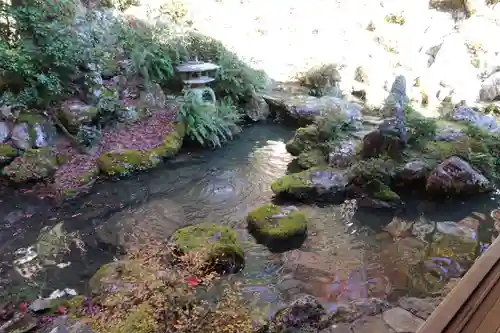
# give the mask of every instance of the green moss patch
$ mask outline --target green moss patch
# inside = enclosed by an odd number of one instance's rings
[[[293,206],[287,207],[282,207],[272,204],[265,204],[254,210],[247,216],[248,229],[258,242],[267,246],[274,252],[284,252],[301,246],[307,235],[307,219],[305,214],[301,212]]]
[[[18,151],[11,146],[7,144],[0,144],[0,166],[10,162],[11,161],[18,155]]]
[[[172,236],[172,241],[179,250],[184,253],[188,253],[194,251],[202,253],[206,256],[207,264],[217,271],[222,273],[239,271],[242,267],[244,262],[244,251],[238,241],[236,232],[231,228],[215,224],[205,223],[186,227],[177,230]]]
[[[127,149],[122,151],[112,151],[101,154],[98,161],[99,168],[104,174],[112,176],[117,175],[126,175],[132,172],[149,169],[156,166],[165,158],[175,157],[182,145],[183,138],[176,130],[166,136],[161,146],[152,149],[142,150]]]
[[[272,191],[278,196],[285,196],[292,197],[303,202],[314,201],[334,202],[343,201],[345,192],[345,187],[347,184],[347,178],[345,174],[334,169],[322,167],[316,167],[297,173],[283,176],[271,184]]]
[[[57,168],[57,160],[55,152],[49,149],[41,148],[43,149],[29,149],[21,156],[15,158],[13,162],[4,168],[3,173],[6,176],[11,180],[17,183],[40,180],[49,176],[55,172]]]

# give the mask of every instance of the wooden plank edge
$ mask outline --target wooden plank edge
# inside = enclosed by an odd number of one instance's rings
[[[482,254],[459,282],[434,311],[416,333],[438,333],[443,332],[455,315],[467,301],[477,288],[481,282],[488,274],[500,259],[500,239],[497,237],[491,246]]]

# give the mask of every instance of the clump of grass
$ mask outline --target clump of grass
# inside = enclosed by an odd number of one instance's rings
[[[337,64],[324,64],[326,65],[317,66],[312,68],[305,72],[297,74],[297,78],[298,82],[303,86],[309,88],[310,92],[310,95],[320,97],[324,95],[330,89],[336,86],[336,84],[340,79],[340,75],[337,68]]]
[[[431,118],[427,118],[423,116],[418,113],[409,105],[407,105],[404,110],[406,121],[406,125],[408,129],[410,136],[410,144],[416,145],[420,145],[424,143],[429,140],[433,140],[435,138],[438,126],[436,120]]]
[[[115,274],[115,278],[119,278],[120,283],[113,284],[112,291],[97,298],[101,309],[87,318],[97,332],[116,333],[216,333],[243,333],[252,332],[252,322],[249,309],[242,300],[236,283],[221,283],[221,279],[215,273],[207,271],[204,257],[201,252],[191,252],[187,254],[181,254],[173,247],[163,242],[154,242],[149,241],[147,245],[143,244],[129,250],[123,265]]]

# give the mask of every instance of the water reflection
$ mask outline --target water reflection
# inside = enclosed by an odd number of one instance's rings
[[[248,128],[239,139],[216,151],[187,154],[161,168],[117,182],[98,183],[90,196],[54,207],[27,194],[10,193],[0,205],[0,214],[4,221],[0,228],[1,247],[4,263],[3,272],[8,271],[10,263],[25,255],[47,253],[54,263],[72,262],[68,268],[51,268],[46,271],[47,289],[76,287],[85,292],[84,281],[103,263],[112,260],[114,253],[109,251],[124,245],[139,230],[145,230],[159,238],[167,238],[172,231],[183,225],[204,222],[222,223],[235,228],[246,251],[246,268],[237,278],[243,282],[244,294],[258,297],[257,306],[270,313],[303,292],[315,295],[331,306],[357,298],[368,297],[386,298],[392,295],[426,295],[440,289],[451,279],[461,274],[487,245],[500,228],[500,215],[496,197],[460,203],[439,204],[424,202],[409,203],[404,216],[394,216],[376,212],[359,210],[352,200],[341,205],[328,207],[299,206],[309,217],[308,238],[301,248],[281,254],[272,254],[263,246],[256,243],[246,230],[245,215],[257,205],[268,202],[271,198],[270,184],[278,177],[285,174],[292,157],[286,152],[285,143],[294,133],[289,130],[270,124]],[[47,233],[55,236],[51,241],[41,242]],[[39,263],[47,269],[45,259]],[[21,245],[24,250],[14,254]],[[392,230],[386,227],[397,224]],[[56,245],[65,251],[55,250]],[[37,266],[34,274],[42,268]]]

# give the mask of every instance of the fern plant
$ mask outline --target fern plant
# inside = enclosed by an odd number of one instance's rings
[[[205,103],[201,103],[194,99],[189,99],[184,102],[180,109],[179,115],[180,121],[186,124],[186,136],[194,142],[196,142],[202,146],[206,146],[214,148],[220,147],[225,142],[232,139],[234,134],[239,130],[238,124],[241,119],[241,116],[237,109],[229,99],[224,100],[216,105]]]
[[[163,53],[157,45],[152,44],[147,47],[140,45],[133,50],[131,54],[131,60],[135,72],[141,75],[144,79],[146,84],[157,83],[164,83],[171,79],[174,74],[174,70],[170,58],[164,55]]]

